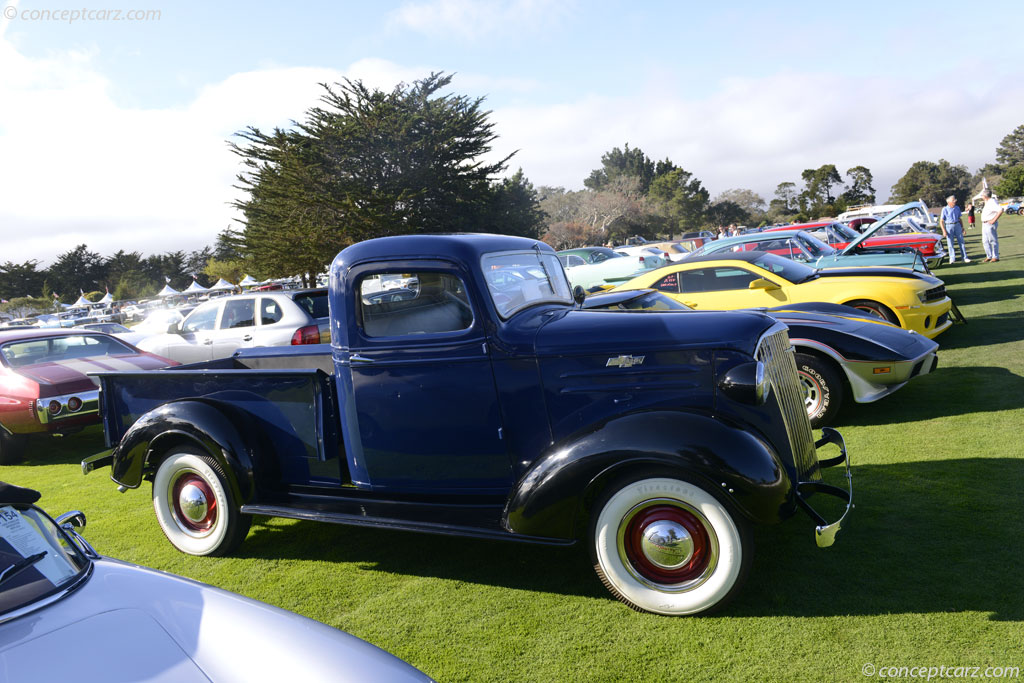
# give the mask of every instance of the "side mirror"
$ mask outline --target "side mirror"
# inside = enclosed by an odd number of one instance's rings
[[[55,521],[79,547],[83,553],[93,558],[98,558],[99,556],[90,544],[78,533],[78,529],[83,529],[86,525],[86,517],[84,513],[76,510],[67,512],[57,517]]]
[[[581,285],[575,285],[572,292],[573,298],[577,305],[582,306],[583,303],[586,297],[586,292]]]
[[[84,512],[75,510],[67,512],[56,518],[57,525],[63,527],[68,524],[73,528],[77,529],[86,527],[86,517]]]
[[[175,322],[168,325],[167,332],[169,334],[181,334],[181,330],[179,326],[180,324],[179,322]]]
[[[748,286],[749,289],[754,290],[759,289],[768,291],[780,289],[780,286],[773,282],[763,278],[759,278],[750,282]]]

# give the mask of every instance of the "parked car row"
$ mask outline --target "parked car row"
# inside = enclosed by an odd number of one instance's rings
[[[852,485],[843,437],[827,426],[817,440],[810,429],[834,421],[847,391],[857,403],[877,400],[935,369],[937,336],[949,326],[950,302],[942,282],[922,268],[818,268],[772,253],[742,249],[666,261],[655,245],[636,245],[625,255],[602,247],[559,254],[537,241],[494,235],[384,237],[348,247],[332,264],[330,290],[255,293],[205,302],[154,339],[155,349],[188,364],[142,371],[108,367],[89,375],[101,386],[103,426],[112,449],[85,459],[84,472],[106,467],[123,490],[151,482],[154,511],[167,539],[182,552],[199,556],[228,554],[244,541],[252,514],[555,545],[586,544],[598,575],[613,595],[638,609],[670,615],[702,613],[722,605],[740,588],[752,555],[749,527],[805,512],[813,521],[816,544],[831,546],[852,508]],[[611,292],[587,297],[576,278],[607,272],[617,285]],[[290,342],[246,348],[246,335],[279,333],[275,326],[292,329]],[[833,496],[846,507],[827,521],[812,505],[811,496]],[[844,487],[826,485],[820,470],[832,466],[846,467]],[[304,311],[307,319],[289,318],[289,305]],[[832,447],[840,454],[819,458],[818,450]]]

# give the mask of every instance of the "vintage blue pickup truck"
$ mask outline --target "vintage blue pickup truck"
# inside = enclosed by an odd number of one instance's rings
[[[599,577],[616,597],[637,609],[671,615],[701,613],[721,605],[739,590],[752,558],[751,524],[777,522],[803,509],[815,523],[818,545],[830,545],[853,503],[842,436],[829,428],[814,442],[785,325],[761,313],[692,311],[635,315],[581,308],[582,291],[572,291],[552,248],[535,240],[495,235],[418,235],[376,239],[351,246],[339,254],[330,269],[331,346],[256,348],[227,359],[153,372],[101,373],[101,410],[110,450],[83,461],[84,472],[107,465],[122,492],[150,479],[155,512],[168,540],[183,552],[198,555],[227,554],[245,538],[252,514],[545,544],[586,544]],[[812,493],[839,498],[830,524],[807,502]],[[845,464],[846,483],[840,488],[822,482],[821,468]],[[834,443],[839,453],[819,461],[816,449]]]

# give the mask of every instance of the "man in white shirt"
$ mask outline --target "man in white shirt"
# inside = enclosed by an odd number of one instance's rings
[[[997,232],[998,220],[1004,209],[998,205],[989,189],[981,191],[981,196],[986,200],[982,210],[982,242],[987,257],[985,262],[995,262],[999,260],[998,236]]]

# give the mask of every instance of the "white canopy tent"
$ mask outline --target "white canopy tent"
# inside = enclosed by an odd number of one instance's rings
[[[247,287],[259,285],[259,281],[256,280],[247,274],[244,278],[240,281],[239,286],[243,287]]]
[[[168,297],[175,296],[180,294],[180,292],[171,287],[168,283],[156,296],[163,297]]]
[[[96,303],[107,304],[111,304],[114,300],[112,295],[108,292]]]
[[[227,281],[222,278],[220,278],[214,285],[209,288],[212,291],[224,291],[234,289],[236,286]]]
[[[70,306],[74,308],[77,307],[87,307],[94,303],[90,301],[83,296],[85,295],[80,295],[80,297]]]
[[[197,281],[193,280],[193,282],[181,293],[188,294],[194,294],[206,292],[208,291],[208,288],[199,285]]]

